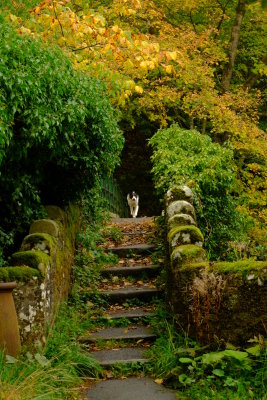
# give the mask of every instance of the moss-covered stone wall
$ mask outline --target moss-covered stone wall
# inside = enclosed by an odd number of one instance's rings
[[[70,205],[65,212],[58,207],[54,206],[47,206],[47,219],[35,221],[30,228],[29,233],[22,242],[20,250],[11,256],[9,266],[0,268],[0,282],[17,281],[17,286],[13,293],[19,324],[21,340],[22,344],[43,344],[46,339],[47,327],[52,324],[59,304],[66,299],[70,288],[70,284],[71,268],[73,263],[75,246],[75,237],[79,227],[79,212],[78,208]]]
[[[182,186],[169,190],[165,198],[166,251],[168,255],[167,270],[167,283],[169,300],[178,323],[189,336],[194,336],[202,343],[223,341],[238,344],[244,343],[255,336],[266,334],[267,318],[266,312],[267,306],[266,286],[267,274],[267,261],[258,262],[253,260],[245,260],[233,262],[207,262],[205,251],[202,247],[203,237],[196,225],[196,218],[193,206],[193,194],[189,188]]]

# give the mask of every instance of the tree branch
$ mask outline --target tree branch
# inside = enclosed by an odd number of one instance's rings
[[[56,12],[54,0],[52,0],[52,3],[55,16],[60,26],[61,32],[63,37],[65,37],[62,25],[58,17]]]

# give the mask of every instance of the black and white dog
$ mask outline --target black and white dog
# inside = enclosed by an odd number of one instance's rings
[[[130,212],[133,218],[136,218],[139,208],[139,198],[138,194],[134,191],[127,195],[127,201],[130,208]]]

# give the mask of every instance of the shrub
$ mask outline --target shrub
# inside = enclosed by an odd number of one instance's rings
[[[150,140],[150,144],[153,148],[154,152],[152,157],[154,180],[159,195],[163,196],[167,190],[175,185],[185,184],[192,188],[195,195],[195,205],[197,212],[199,228],[203,231],[205,239],[205,246],[211,258],[217,259],[225,255],[230,240],[237,239],[245,232],[244,217],[236,211],[237,201],[233,195],[235,184],[235,174],[232,150],[212,142],[211,138],[194,130],[185,130],[174,124],[170,128],[159,130]]]
[[[77,199],[95,184],[96,179],[110,173],[119,162],[119,156],[123,143],[123,139],[117,124],[117,117],[103,91],[103,86],[100,81],[81,74],[74,70],[70,61],[60,50],[50,48],[28,36],[19,35],[5,22],[1,20],[0,31],[0,198],[0,213],[2,236],[2,241],[5,242],[4,235],[23,231],[26,225],[39,216],[42,203],[52,203],[60,205]]]

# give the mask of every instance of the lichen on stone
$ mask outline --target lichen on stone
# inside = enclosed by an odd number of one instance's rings
[[[167,238],[169,243],[171,247],[176,247],[180,245],[187,244],[194,244],[198,243],[197,246],[202,247],[204,240],[204,238],[200,230],[195,226],[191,225],[187,225],[185,226],[177,226],[172,228],[168,234]]]
[[[170,230],[175,227],[178,226],[192,225],[196,225],[196,221],[194,219],[191,215],[187,214],[179,213],[181,214],[176,214],[169,218],[169,219],[167,222],[167,229]]]
[[[189,187],[185,186],[174,186],[167,191],[166,195],[165,200],[168,206],[171,202],[179,200],[184,200],[192,204],[193,204],[193,193]]]
[[[166,211],[167,217],[168,219],[172,217],[176,214],[186,214],[191,215],[194,220],[196,220],[196,217],[194,207],[188,202],[183,200],[179,201],[181,200],[177,201],[175,201],[169,204]]]
[[[192,244],[188,244],[186,245],[182,245],[177,247],[172,251],[171,258],[171,262],[172,268],[180,268],[182,265],[205,261],[206,257],[204,249]]]
[[[52,255],[54,247],[56,246],[56,239],[50,235],[49,234],[41,233],[34,233],[36,234],[31,234],[25,237],[22,243],[20,250],[22,251],[35,250],[39,250],[47,254]]]
[[[36,250],[28,250],[30,251],[15,252],[11,257],[11,265],[24,265],[37,269],[41,272],[42,276],[45,276],[47,270],[51,264],[51,257],[41,251]]]

